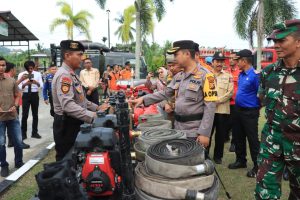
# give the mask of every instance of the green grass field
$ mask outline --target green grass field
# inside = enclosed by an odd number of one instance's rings
[[[227,168],[228,164],[235,161],[235,154],[228,151],[229,143],[225,144],[223,163],[220,165],[216,165],[217,169],[228,191],[231,195],[233,200],[253,200],[254,198],[253,194],[255,186],[255,179],[253,179],[246,177],[247,170],[249,170],[253,167],[252,162],[250,157],[250,153],[248,150],[248,168],[246,169],[230,170]],[[34,195],[37,190],[37,186],[34,175],[41,171],[44,163],[54,162],[55,157],[55,153],[53,149],[47,157],[38,164],[7,191],[4,195],[0,197],[1,200],[27,200],[34,196]],[[283,192],[282,199],[287,199],[289,191],[288,182],[283,181]],[[220,191],[219,200],[223,200],[227,199],[224,191],[221,186]],[[261,117],[259,122],[259,132],[261,131],[264,121],[265,121],[263,117]]]

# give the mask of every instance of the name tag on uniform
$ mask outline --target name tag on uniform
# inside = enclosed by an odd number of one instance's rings
[[[188,88],[189,90],[196,91],[197,85],[193,83],[189,83]]]

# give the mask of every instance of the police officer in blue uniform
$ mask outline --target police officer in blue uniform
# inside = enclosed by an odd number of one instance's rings
[[[54,109],[52,95],[52,88],[51,83],[52,85],[52,80],[57,70],[57,69],[56,65],[50,65],[48,69],[48,73],[49,72],[46,76],[43,89],[43,95],[44,101],[47,105],[50,104],[50,114],[53,118],[54,116]]]

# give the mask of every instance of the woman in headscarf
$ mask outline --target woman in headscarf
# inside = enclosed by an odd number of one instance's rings
[[[154,74],[150,72],[147,77],[147,81],[145,84],[146,87],[151,90],[161,91],[165,89],[167,86],[167,84],[168,70],[163,67],[161,67],[157,70],[158,74],[158,78],[155,82],[150,80],[153,75]],[[164,110],[165,108],[165,104],[169,103],[167,102],[169,101],[163,101],[159,103],[158,102],[157,107],[159,112],[163,115],[166,120],[167,118],[167,114]]]

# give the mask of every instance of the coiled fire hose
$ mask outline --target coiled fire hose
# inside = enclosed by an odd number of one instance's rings
[[[204,148],[199,145],[196,141],[185,139],[174,139],[160,142],[149,147],[146,154],[146,162],[139,164],[135,170],[135,184],[138,190],[141,190],[136,194],[145,200],[150,199],[152,196],[159,199],[191,199],[195,200],[198,199],[207,200],[205,199],[213,200],[217,199],[219,188],[219,180],[212,174],[214,169],[212,162],[204,159]]]
[[[196,141],[188,139],[171,139],[173,140],[168,140],[162,141],[156,144],[151,146],[147,151],[147,155],[154,159],[165,163],[178,164],[191,166],[203,163],[205,159],[205,149],[196,142]]]
[[[164,116],[162,114],[158,113],[156,114],[144,114],[139,116],[138,119],[139,124],[142,123],[152,121],[163,120],[164,118]]]
[[[196,200],[196,197],[198,194],[199,199],[204,199],[204,194],[199,191],[211,188],[213,186],[215,179],[214,175],[204,176],[194,176],[187,179],[183,178],[184,179],[171,179],[156,175],[148,172],[144,163],[139,163],[135,169],[135,185],[137,189],[142,191],[146,193],[151,197],[152,196],[157,198],[168,199],[186,199],[186,196],[194,196]],[[145,200],[149,198],[143,198]],[[214,199],[209,199],[212,200]]]
[[[142,123],[140,123],[137,127],[139,130],[144,131],[155,128],[158,129],[170,129],[172,128],[172,124],[170,120],[152,120],[154,121],[149,121]]]
[[[157,143],[161,141],[172,139],[185,138],[186,138],[186,134],[178,130],[168,129],[157,129],[156,127],[152,127],[154,128],[143,132],[142,133],[139,137],[137,142],[134,145],[134,149],[136,153],[137,160],[142,161],[145,159],[145,154],[146,150],[150,147],[150,145]]]

